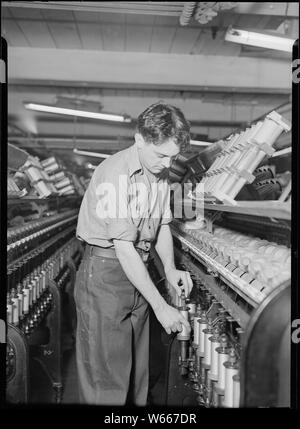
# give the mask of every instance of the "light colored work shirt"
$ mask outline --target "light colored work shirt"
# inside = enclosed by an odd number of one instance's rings
[[[160,225],[169,223],[172,219],[172,214],[170,208],[170,187],[166,180],[159,179],[144,168],[140,163],[137,145],[133,144],[132,146],[113,155],[102,162],[95,170],[82,201],[79,213],[77,228],[77,237],[90,244],[107,248],[113,246],[113,239],[132,241],[136,247],[146,251],[150,250],[151,242],[155,240]]]

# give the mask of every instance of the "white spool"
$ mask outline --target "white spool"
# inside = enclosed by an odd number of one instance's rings
[[[228,360],[228,353],[218,353],[218,380],[217,387],[220,389],[224,390],[225,388],[225,368],[223,364]]]
[[[29,310],[29,302],[30,296],[29,298],[30,292],[31,291],[27,288],[24,288],[23,291],[24,298],[23,305],[23,310],[24,314],[27,314]]]
[[[55,185],[57,189],[61,189],[65,187],[66,186],[70,185],[71,183],[70,179],[67,177],[64,178],[60,181],[55,184]]]
[[[12,297],[12,303],[13,301],[12,308],[12,323],[17,324],[18,324],[19,320],[19,301],[18,297]]]
[[[28,167],[27,172],[28,175],[32,182],[37,181],[41,179],[42,177],[39,171],[39,170],[34,167]]]
[[[210,370],[212,375],[216,376],[218,379],[218,354],[216,350],[216,348],[220,346],[220,342],[216,341],[212,341],[211,344],[211,368]]]
[[[74,187],[71,185],[67,185],[66,187],[59,189],[60,194],[64,194],[70,192],[68,191],[72,192],[74,191]]]
[[[51,156],[53,157],[50,157],[46,159],[41,161],[41,165],[44,167],[45,167],[51,164],[56,162],[56,161],[55,157]]]
[[[205,343],[205,338],[203,330],[206,329],[207,329],[207,323],[199,323],[198,321],[199,325],[199,338],[198,342],[199,346],[199,351],[200,353],[204,353]]]
[[[43,181],[39,181],[35,186],[37,189],[41,197],[46,197],[52,194],[51,193],[51,192]]]
[[[207,365],[211,365],[211,341],[209,341],[210,336],[211,338],[212,333],[204,333],[204,358],[203,363]]]
[[[240,384],[239,375],[237,375],[233,377],[233,407],[235,408],[239,408],[240,404]]]
[[[225,392],[223,405],[226,407],[232,408],[233,406],[233,376],[237,374],[238,373],[238,369],[232,368],[226,368],[225,366]]]
[[[260,127],[259,132],[253,137],[259,142],[265,142],[272,145],[278,137],[283,131],[288,131],[291,127],[282,121],[282,117],[276,112],[274,111],[267,115],[263,123],[263,127]]]
[[[194,336],[193,340],[194,344],[198,345],[199,347],[199,336],[200,326],[198,322],[199,319],[200,321],[200,317],[195,317],[194,320]]]
[[[57,181],[63,179],[65,176],[64,172],[59,172],[50,177],[54,179],[53,180]]]
[[[55,156],[51,156],[50,158],[43,159],[43,161],[41,161],[42,166],[45,167],[48,165],[49,165],[56,161],[54,157]]]
[[[59,164],[58,166],[57,162],[55,162],[49,165],[44,168],[47,173],[50,173],[57,170],[58,168],[59,170]]]

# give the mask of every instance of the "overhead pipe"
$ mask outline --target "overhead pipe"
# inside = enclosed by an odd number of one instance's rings
[[[86,156],[96,157],[106,159],[104,158],[109,158],[111,156],[110,154],[106,154],[95,152],[88,151],[84,150],[80,150],[76,148],[74,148],[73,151],[76,154]]]
[[[72,137],[58,137],[52,136],[54,137],[46,136],[48,137],[38,136],[34,136],[36,137],[31,137],[31,140],[37,142],[42,142],[40,141],[47,143],[54,142],[52,143],[59,142],[74,142],[74,138]],[[120,140],[114,139],[97,139],[82,137],[76,137],[76,142],[93,143],[101,144],[102,143],[109,144],[111,143],[116,144],[114,143],[120,144]],[[9,136],[9,140],[18,140],[22,142],[27,142],[29,139],[30,141],[29,137],[13,135]],[[129,143],[133,140],[129,138],[127,142],[124,138],[123,139],[122,137],[122,141],[126,141],[124,142]]]

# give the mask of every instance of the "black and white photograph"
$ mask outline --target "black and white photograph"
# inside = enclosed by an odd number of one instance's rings
[[[251,2],[1,1],[1,105],[1,307],[1,384],[4,408],[53,406],[56,410],[67,407],[106,410],[101,422],[136,426],[142,424],[200,424],[204,409],[297,408],[300,323],[297,260],[298,256],[297,195],[299,191],[299,141],[297,107],[300,75],[298,2]]]

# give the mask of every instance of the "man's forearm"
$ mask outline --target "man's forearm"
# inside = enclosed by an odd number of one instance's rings
[[[173,238],[170,229],[169,224],[166,225],[162,225],[160,228],[155,248],[164,266],[165,272],[172,268],[175,269],[174,257],[173,242]]]
[[[115,243],[116,253],[122,267],[126,275],[130,281],[139,291],[144,297],[155,311],[163,307],[166,302],[160,294],[155,286],[152,281],[145,266],[142,261],[139,255],[133,247],[132,243],[126,242],[119,243]]]
[[[117,256],[124,271],[128,278],[132,283],[140,292],[152,307],[157,319],[161,324],[168,334],[182,330],[182,325],[185,325],[187,329],[191,329],[189,323],[178,310],[167,303],[159,293],[152,281],[143,262],[135,249],[133,243],[119,240],[114,240],[114,243]]]

